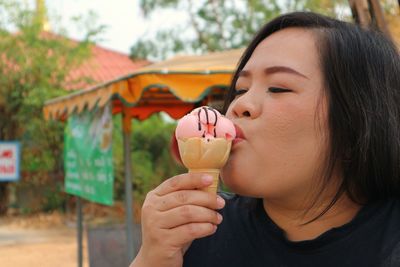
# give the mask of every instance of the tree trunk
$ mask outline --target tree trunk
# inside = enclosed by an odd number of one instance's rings
[[[8,182],[0,182],[0,216],[6,214],[8,206]]]
[[[5,214],[7,212],[8,202],[8,182],[0,182],[0,216]],[[4,127],[5,125],[0,124],[0,141],[6,140],[6,138],[4,138],[6,134],[5,133]]]

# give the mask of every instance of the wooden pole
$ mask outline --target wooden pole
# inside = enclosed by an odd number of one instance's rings
[[[127,253],[127,267],[134,258],[133,235],[133,220],[132,197],[132,174],[130,142],[131,134],[131,115],[128,108],[124,107],[123,110],[122,117],[124,153],[124,161],[125,183],[125,205],[126,221]]]
[[[370,16],[367,0],[349,0],[350,8],[351,8],[353,17],[356,23],[360,24],[361,26],[366,28],[370,26],[371,17]]]
[[[373,27],[377,28],[384,33],[389,37],[391,37],[390,32],[388,29],[387,24],[384,18],[384,13],[380,4],[378,0],[349,0],[349,4],[352,11],[353,19],[354,17],[355,22],[366,28]]]
[[[372,15],[371,16],[376,27],[386,34],[386,35],[390,37],[390,33],[387,27],[387,24],[384,18],[384,14],[381,6],[378,0],[369,0],[370,5],[371,7],[371,11]]]
[[[83,220],[82,205],[82,201],[80,197],[78,196],[76,196],[76,202],[77,228],[77,232],[78,252],[78,258],[77,256],[78,262],[78,267],[82,267],[83,265]]]

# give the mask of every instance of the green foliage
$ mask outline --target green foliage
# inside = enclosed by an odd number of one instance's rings
[[[50,212],[54,210],[60,209],[65,212],[66,200],[66,193],[63,192],[63,187],[59,182],[52,187],[47,187],[44,192],[44,199],[42,205],[41,210],[45,212]]]
[[[160,114],[155,114],[145,121],[133,121],[132,146],[132,159],[134,174],[134,183],[135,195],[138,200],[142,201],[147,193],[149,191],[158,185],[164,180],[172,176],[187,171],[182,167],[177,165],[172,158],[170,152],[170,143],[176,124],[167,122],[162,119]]]
[[[140,5],[145,15],[151,20],[151,15],[161,11],[174,10],[186,15],[187,23],[169,28],[162,28],[153,36],[143,36],[131,49],[131,58],[163,59],[179,52],[194,53],[199,53],[237,48],[247,45],[257,30],[270,19],[282,13],[299,10],[313,11],[332,16],[346,17],[343,14],[345,9],[349,10],[347,0],[338,0],[334,1],[326,0],[251,0],[245,1],[225,0],[141,0]]]
[[[0,0],[0,93],[0,140],[19,140],[22,144],[22,182],[27,181],[39,184],[43,183],[46,179],[54,179],[62,171],[63,161],[62,153],[63,147],[63,126],[61,122],[45,121],[42,115],[42,109],[45,101],[69,93],[63,89],[68,88],[68,76],[72,70],[90,57],[91,38],[97,33],[93,26],[85,41],[78,43],[56,34],[44,31],[43,22],[37,19],[38,14],[31,10],[21,1]]]
[[[149,191],[158,185],[164,180],[176,174],[186,172],[184,168],[178,165],[172,158],[170,154],[170,143],[173,132],[176,126],[175,122],[168,122],[163,119],[160,114],[155,114],[144,121],[132,121],[131,149],[134,196],[135,201],[142,202]],[[115,199],[119,200],[123,198],[124,194],[123,148],[122,144],[121,121],[120,115],[114,117],[113,147],[115,182]]]
[[[311,11],[323,14],[334,17],[343,17],[343,9],[349,9],[349,1],[345,0],[334,0],[336,1],[328,0],[286,0],[285,10],[290,11]]]
[[[179,2],[179,0],[141,0],[140,2],[140,6],[141,6],[145,15],[147,15],[152,12],[155,8],[159,7],[164,8],[171,8],[176,7],[176,6]]]
[[[113,123],[112,146],[113,157],[114,179],[114,200],[121,200],[124,195],[124,169],[123,146],[122,131],[121,114],[113,116]]]
[[[35,137],[42,137],[53,130],[61,129],[53,122],[49,123],[49,127],[43,125],[42,110],[44,101],[67,93],[61,88],[66,88],[66,79],[71,70],[77,66],[90,56],[89,42],[75,43],[61,36],[41,31],[41,25],[34,20],[34,13],[27,10],[21,10],[16,6],[12,6],[17,9],[10,12],[15,20],[14,25],[17,29],[17,33],[10,33],[3,29],[0,38],[0,48],[2,60],[0,62],[0,93],[1,97],[0,104],[0,140],[16,139],[29,141],[29,146],[35,146]],[[42,141],[36,146],[39,150],[43,149],[43,143],[47,141]],[[6,6],[2,0],[0,7],[4,12]]]

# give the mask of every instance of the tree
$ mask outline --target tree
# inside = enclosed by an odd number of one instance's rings
[[[171,9],[185,14],[187,18],[187,23],[171,28],[160,29],[154,36],[144,37],[132,46],[131,51],[131,58],[163,59],[175,53],[179,52],[202,53],[206,51],[211,52],[242,47],[249,43],[250,40],[257,30],[267,21],[283,12],[287,12],[297,10],[306,10],[319,12],[327,15],[343,17],[343,9],[347,7],[347,0],[339,0],[335,1],[325,0],[252,0],[246,1],[224,0],[141,0],[140,5],[146,17],[151,19],[151,15],[161,11]]]
[[[173,121],[166,121],[159,112],[153,115],[144,121],[132,120],[132,128],[133,130],[131,138],[131,150],[133,166],[133,186],[135,203],[142,204],[147,192],[159,185],[163,180],[179,173],[187,172],[183,166],[179,166],[171,157],[170,150],[171,139],[177,124]],[[121,133],[121,120],[120,116],[114,116],[113,147],[113,152],[115,180],[115,199],[122,199],[124,195],[124,180],[123,147]]]
[[[45,100],[66,94],[68,75],[73,68],[75,68],[90,56],[90,47],[93,30],[90,32],[82,42],[74,42],[62,36],[43,31],[43,21],[37,18],[38,13],[31,10],[21,2],[0,0],[0,12],[1,16],[0,29],[0,140],[19,140],[22,144],[22,173],[27,182],[40,184],[52,174],[62,171],[63,128],[59,121],[46,122],[43,118],[42,110]],[[7,183],[0,183],[0,215],[6,211]]]
[[[400,3],[395,0],[388,0],[383,3],[383,7],[385,15],[385,18],[388,25],[389,30],[393,39],[397,42],[397,44],[400,48],[400,9],[399,7]]]
[[[135,193],[138,200],[143,201],[146,193],[161,183],[165,179],[171,177],[176,174],[186,172],[185,168],[176,164],[171,156],[170,150],[171,140],[176,126],[176,122],[168,122],[164,120],[160,114],[155,114],[143,122],[141,122],[134,120],[132,129],[136,129],[132,135],[132,158],[135,163],[135,166],[148,166],[148,168],[137,168],[135,174]]]

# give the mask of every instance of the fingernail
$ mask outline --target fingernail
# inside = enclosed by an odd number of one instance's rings
[[[217,208],[220,209],[224,207],[225,205],[225,200],[219,196],[217,196]]]
[[[203,184],[208,185],[212,183],[213,179],[213,177],[209,175],[204,175],[203,177],[202,175],[202,180]]]
[[[221,214],[217,213],[217,223],[220,224],[222,222],[223,218]]]

